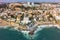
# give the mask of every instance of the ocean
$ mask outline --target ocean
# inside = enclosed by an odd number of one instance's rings
[[[56,27],[51,27],[49,28],[42,28],[44,29],[39,28],[39,30],[36,30],[34,34],[35,35],[29,35],[27,31],[25,32],[18,31],[12,28],[0,28],[0,40],[60,40],[60,29],[59,29]]]

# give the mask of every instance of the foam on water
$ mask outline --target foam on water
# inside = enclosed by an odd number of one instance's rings
[[[1,26],[0,28],[8,29],[14,31],[15,30],[16,31],[20,31],[26,39],[30,39],[31,37],[32,36],[33,40],[36,36],[37,38],[39,34],[36,34],[37,32],[43,30],[45,28],[56,27],[58,28],[60,26],[56,25],[42,25],[38,26],[39,27],[35,30],[34,35],[30,35],[29,36],[29,31],[22,31],[24,30],[21,31],[13,28],[7,27],[9,26],[3,27]]]

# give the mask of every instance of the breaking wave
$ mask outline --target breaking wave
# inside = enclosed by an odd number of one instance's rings
[[[50,27],[43,25],[44,26],[39,26],[35,32],[34,31],[34,35],[29,35],[29,33],[28,35],[29,31],[19,31],[15,29],[9,27],[1,28],[0,29],[0,40],[60,40],[60,29],[56,27],[52,27],[54,26]],[[33,37],[32,38],[32,39],[29,38]]]

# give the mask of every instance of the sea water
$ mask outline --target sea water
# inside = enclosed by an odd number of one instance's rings
[[[56,27],[48,27],[40,28],[41,27],[37,28],[37,29],[34,33],[34,35],[29,35],[29,33],[28,35],[29,31],[18,31],[12,28],[0,28],[0,40],[60,40],[60,29],[59,29]]]
[[[60,28],[59,30],[56,26],[55,28],[53,27],[49,28],[45,28],[40,31],[40,30],[35,33],[34,35],[36,35],[34,38],[34,40],[60,40]]]
[[[10,28],[0,28],[0,40],[28,40],[23,34],[21,31],[18,31],[14,29]]]

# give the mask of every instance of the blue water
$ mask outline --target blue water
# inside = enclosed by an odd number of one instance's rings
[[[11,28],[7,28],[5,29],[1,28],[0,31],[0,40],[28,40],[23,34],[23,33],[16,30],[11,30]]]
[[[20,31],[15,30],[10,28],[0,28],[0,40],[60,40],[60,29],[59,29],[55,27],[50,27],[52,28],[43,28],[42,30],[38,30],[33,36],[32,34],[32,39],[29,39],[31,38],[29,34],[25,33],[27,34],[25,34]],[[27,37],[27,35],[28,35],[28,36]],[[28,38],[28,37],[29,37],[30,38]]]
[[[36,36],[35,35],[34,40],[60,40],[60,29],[59,29],[55,27],[50,27],[52,28],[45,28],[40,31],[40,30],[36,32],[36,35],[35,33]]]

